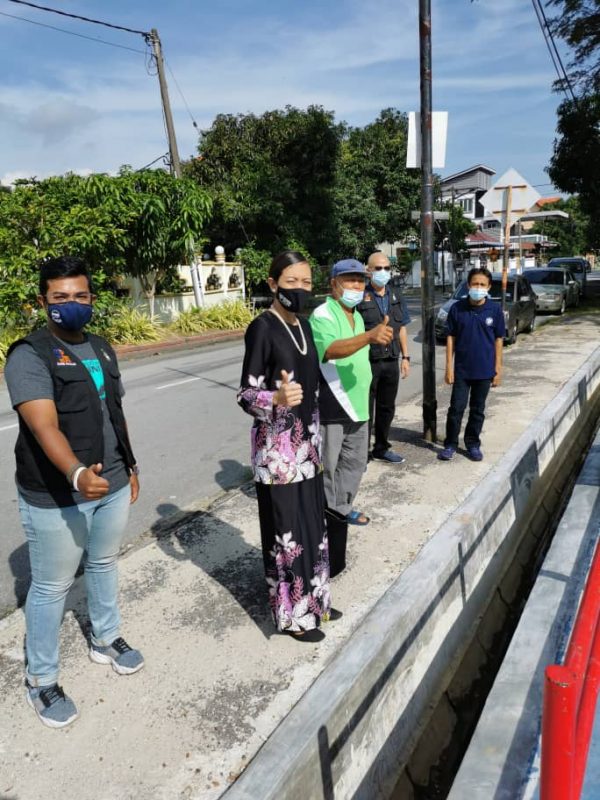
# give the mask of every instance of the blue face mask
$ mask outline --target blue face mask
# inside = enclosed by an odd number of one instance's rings
[[[373,272],[370,277],[371,283],[375,286],[380,287],[385,287],[391,278],[391,274],[390,270],[385,269],[383,270],[378,270]]]
[[[478,302],[485,299],[488,294],[488,290],[480,288],[473,287],[469,289],[469,296],[474,302]]]
[[[47,308],[47,312],[49,319],[60,328],[69,331],[79,331],[89,323],[92,317],[93,309],[92,304],[85,304],[72,301],[58,304],[48,304]]]
[[[350,309],[355,308],[363,299],[364,295],[364,291],[355,290],[349,289],[344,289],[342,295],[340,299],[345,306]]]

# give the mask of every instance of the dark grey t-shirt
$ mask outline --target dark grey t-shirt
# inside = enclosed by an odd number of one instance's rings
[[[13,408],[24,402],[40,399],[54,399],[53,380],[46,364],[29,344],[25,343],[15,348],[8,359],[5,368],[4,375]],[[87,340],[78,344],[67,343],[60,340],[62,345],[80,359],[90,374],[100,395],[103,417],[104,455],[102,476],[110,483],[109,493],[116,492],[128,484],[129,478],[123,459],[118,448],[118,442],[105,400],[104,379],[101,366],[94,350]],[[64,496],[29,490],[17,484],[19,492],[28,503],[34,506],[44,508],[62,507],[86,502],[80,492],[66,492]],[[124,395],[122,384],[119,391]]]

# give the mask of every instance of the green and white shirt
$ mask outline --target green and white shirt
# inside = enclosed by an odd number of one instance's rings
[[[321,374],[319,403],[321,423],[362,422],[369,420],[369,392],[372,376],[368,345],[359,350],[351,356],[334,360],[324,361],[325,353],[332,343],[338,340],[347,339],[365,332],[364,322],[361,315],[355,310],[353,314],[354,329],[339,302],[332,297],[328,297],[326,302],[316,308],[309,320],[313,332],[313,336],[319,357]]]

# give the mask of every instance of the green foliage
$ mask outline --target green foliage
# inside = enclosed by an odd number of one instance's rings
[[[590,218],[582,209],[579,197],[572,197],[565,200],[560,200],[553,204],[546,207],[547,210],[555,209],[564,211],[569,214],[569,219],[556,219],[550,218],[541,220],[534,225],[531,232],[548,236],[550,240],[556,242],[558,246],[550,252],[553,257],[582,255],[588,252],[592,247],[593,230]]]
[[[191,308],[181,313],[177,319],[170,326],[171,330],[181,335],[191,335],[201,333],[208,330],[221,330],[244,329],[249,325],[253,318],[252,312],[242,300],[228,301],[203,309]]]
[[[598,0],[549,0],[548,4],[558,9],[558,15],[552,19],[551,24],[554,33],[563,38],[573,52],[573,57],[569,65],[571,81],[580,87],[586,94],[600,91],[600,20]]]
[[[146,314],[130,305],[126,300],[116,300],[103,312],[96,309],[92,322],[88,328],[92,332],[104,337],[113,344],[135,344],[156,341],[162,338],[161,330]]]
[[[37,292],[37,266],[42,259],[67,254],[83,257],[90,267],[95,282],[103,282],[118,274],[127,273],[139,277],[148,293],[153,294],[156,276],[167,276],[177,264],[185,263],[193,256],[194,246],[210,213],[212,204],[208,195],[193,181],[175,178],[160,170],[134,173],[123,169],[118,177],[96,174],[85,178],[70,174],[39,181],[35,179],[19,181],[12,191],[0,193],[0,326],[29,323],[29,308],[34,305]]]
[[[574,101],[564,101],[558,108],[557,138],[554,143],[554,149],[550,164],[547,170],[552,181],[560,190],[573,194],[578,194],[581,208],[591,218],[586,241],[589,247],[600,247],[600,148],[600,92]]]
[[[0,329],[0,368],[4,366],[8,350],[11,344],[18,339],[26,335],[29,331],[27,328],[9,327],[8,328]]]
[[[207,228],[212,244],[223,244],[228,253],[254,240],[258,248],[274,253],[282,249],[286,241],[293,238],[305,242],[310,251],[319,254],[327,247],[327,224],[330,219],[336,155],[339,146],[340,130],[334,123],[333,114],[313,105],[305,111],[288,106],[283,110],[268,111],[261,116],[252,114],[218,115],[210,129],[202,131],[199,144],[200,156],[185,166],[186,172],[214,197],[214,215]]]
[[[238,247],[275,254],[295,239],[321,263],[352,255],[364,258],[379,241],[400,238],[410,227],[410,210],[418,206],[419,174],[405,169],[407,130],[407,116],[393,109],[382,111],[376,121],[362,129],[335,123],[334,114],[314,105],[303,111],[288,106],[284,111],[269,111],[262,115],[219,115],[210,129],[202,132],[199,145],[200,156],[186,165],[186,172],[212,195],[215,205],[214,215],[206,229],[213,245],[223,244],[229,253]],[[264,271],[251,255],[254,285]]]
[[[346,128],[337,170],[335,197],[337,237],[335,256],[365,258],[372,252],[376,244],[386,240],[392,242],[403,237],[411,228],[410,212],[419,206],[420,173],[405,168],[408,131],[407,115],[395,109],[384,109],[374,122],[362,128]]]
[[[476,225],[464,216],[463,209],[459,206],[450,202],[442,204],[442,210],[449,212],[449,219],[436,221],[434,235],[436,247],[441,248],[443,239],[449,239],[445,249],[449,249],[453,253],[458,253],[466,249],[465,237],[469,234],[476,232]]]
[[[265,290],[264,284],[266,283],[272,258],[272,254],[265,250],[259,250],[252,246],[248,246],[241,249],[240,260],[244,267],[245,280],[248,293],[255,293],[260,290]]]

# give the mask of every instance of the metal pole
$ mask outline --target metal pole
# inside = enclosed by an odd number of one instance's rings
[[[502,289],[502,310],[504,316],[506,308],[506,296],[508,279],[509,263],[511,215],[512,209],[512,186],[509,185],[506,189],[506,201],[505,216],[504,239],[503,263],[501,287]]]
[[[433,210],[432,133],[432,67],[431,24],[431,0],[419,0],[420,78],[421,112],[421,169],[422,177],[421,200],[421,270],[422,326],[423,339],[422,348],[423,395],[423,430],[425,441],[432,442],[436,441],[437,427],[437,412],[435,363],[434,296],[435,290],[434,277],[433,226],[434,219]]]
[[[164,63],[161,44],[157,29],[152,28],[150,34],[150,38],[156,61],[159,82],[164,115],[169,145],[171,168],[173,174],[177,177],[181,177],[181,167],[171,110],[167,84],[164,71]]]

